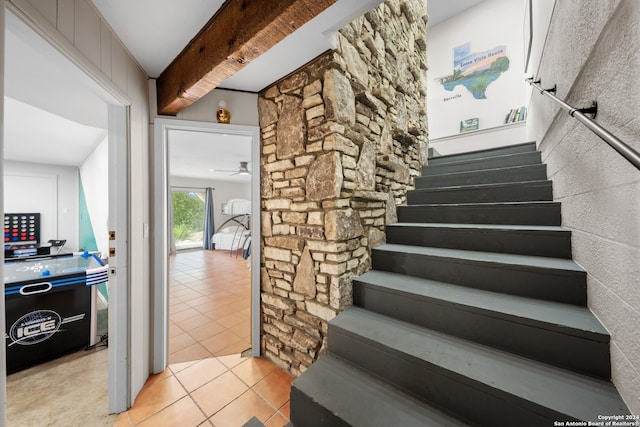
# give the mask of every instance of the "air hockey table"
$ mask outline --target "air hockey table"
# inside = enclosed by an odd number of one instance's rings
[[[7,372],[12,373],[60,356],[94,343],[96,322],[95,295],[95,285],[108,281],[108,268],[95,253],[85,252],[42,257],[30,257],[6,261],[4,265],[5,283]]]

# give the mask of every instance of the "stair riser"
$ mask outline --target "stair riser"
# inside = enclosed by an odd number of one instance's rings
[[[290,392],[290,421],[294,426],[313,427],[350,427],[350,425],[342,420],[326,408],[316,402],[302,391],[297,388],[294,383],[291,387]]]
[[[424,278],[481,289],[557,302],[586,306],[586,276],[585,272],[562,271],[524,266],[504,266],[498,263],[489,263],[423,255],[373,249],[372,254],[372,264],[374,269]]]
[[[547,363],[605,379],[610,379],[610,359],[608,338],[595,333],[586,338],[584,332],[577,331],[580,336],[572,335],[570,330],[562,330],[555,325],[545,324],[523,324],[511,315],[473,309],[445,301],[417,296],[410,293],[401,293],[395,290],[391,291],[382,287],[362,282],[356,279],[354,283],[353,294],[354,305],[391,317],[482,344],[509,351]]]
[[[534,205],[509,205],[487,206],[480,205],[472,206],[444,206],[440,205],[432,206],[415,205],[398,207],[398,218],[400,222],[435,223],[483,224],[528,225],[542,225],[557,226],[561,225],[560,205],[556,203]]]
[[[243,423],[242,427],[265,427],[265,425],[261,422],[254,416],[248,421],[244,424]]]
[[[446,174],[423,177],[418,177],[414,180],[416,189],[425,188],[430,188],[452,186],[487,184],[529,181],[546,180],[546,165],[533,165],[507,169],[499,169],[461,173]]]
[[[496,188],[469,189],[429,190],[424,189],[418,190],[410,190],[407,194],[409,205],[424,204],[478,203],[511,202],[546,201],[552,201],[553,198],[551,182],[543,182],[534,184]]]
[[[429,165],[436,165],[440,164],[485,158],[495,156],[499,156],[513,154],[533,152],[536,151],[535,143],[525,143],[516,145],[477,152],[464,153],[460,154],[441,156],[429,159]]]
[[[517,425],[536,427],[553,424],[554,420],[566,420],[571,418],[510,395],[444,369],[362,337],[352,335],[348,332],[329,325],[329,351],[355,364],[361,369],[371,372],[389,382],[423,400],[434,404],[448,412],[477,425],[496,426],[514,426],[513,420],[518,420]]]
[[[430,164],[422,168],[422,175],[427,176],[440,174],[480,170],[494,169],[498,168],[514,166],[523,166],[528,165],[541,164],[541,152],[531,152],[529,153],[520,154],[509,156],[499,157],[467,161],[460,163],[456,163]]]
[[[417,227],[395,227],[391,226],[386,229],[388,243],[412,245],[416,246],[445,248],[504,253],[571,259],[571,250],[570,233],[565,231],[551,232],[529,232],[510,230],[457,229],[435,228],[426,229]]]

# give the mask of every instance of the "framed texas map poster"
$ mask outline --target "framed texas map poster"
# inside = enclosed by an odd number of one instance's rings
[[[429,29],[429,46],[427,51],[429,67],[427,74],[428,86],[427,95],[429,130],[430,140],[474,131],[475,124],[468,127],[464,120],[477,118],[478,130],[504,126],[506,116],[513,108],[519,108],[525,104],[524,55],[522,19],[524,11],[522,3],[505,0],[488,0],[464,12]]]
[[[439,79],[439,83],[443,86],[446,91],[453,92],[456,86],[460,85],[466,88],[469,93],[476,99],[487,99],[486,92],[490,84],[502,76],[509,68],[510,61],[506,54],[506,45],[498,46],[486,51],[476,52],[472,52],[470,47],[471,43],[467,43],[454,49],[454,61],[452,74]]]

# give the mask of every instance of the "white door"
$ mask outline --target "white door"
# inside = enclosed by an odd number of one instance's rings
[[[108,328],[109,332],[109,371],[108,382],[109,412],[120,412],[129,408],[132,403],[130,383],[130,367],[128,363],[130,350],[129,339],[129,309],[128,228],[128,185],[129,167],[128,154],[129,150],[128,135],[128,107],[109,105],[109,208],[109,265],[110,269],[108,290],[109,298]]]

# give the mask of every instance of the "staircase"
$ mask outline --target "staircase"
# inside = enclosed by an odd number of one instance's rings
[[[372,250],[373,269],[354,280],[354,305],[329,322],[328,351],[291,385],[291,424],[298,427],[333,426],[553,426],[555,421],[598,421],[598,416],[630,413],[610,381],[609,334],[587,307],[586,272],[571,260],[570,232],[561,229],[560,204],[552,201],[552,187],[534,142],[496,149],[434,158],[416,181],[416,189],[409,192],[407,206],[398,207],[399,223],[387,227],[387,243]]]

